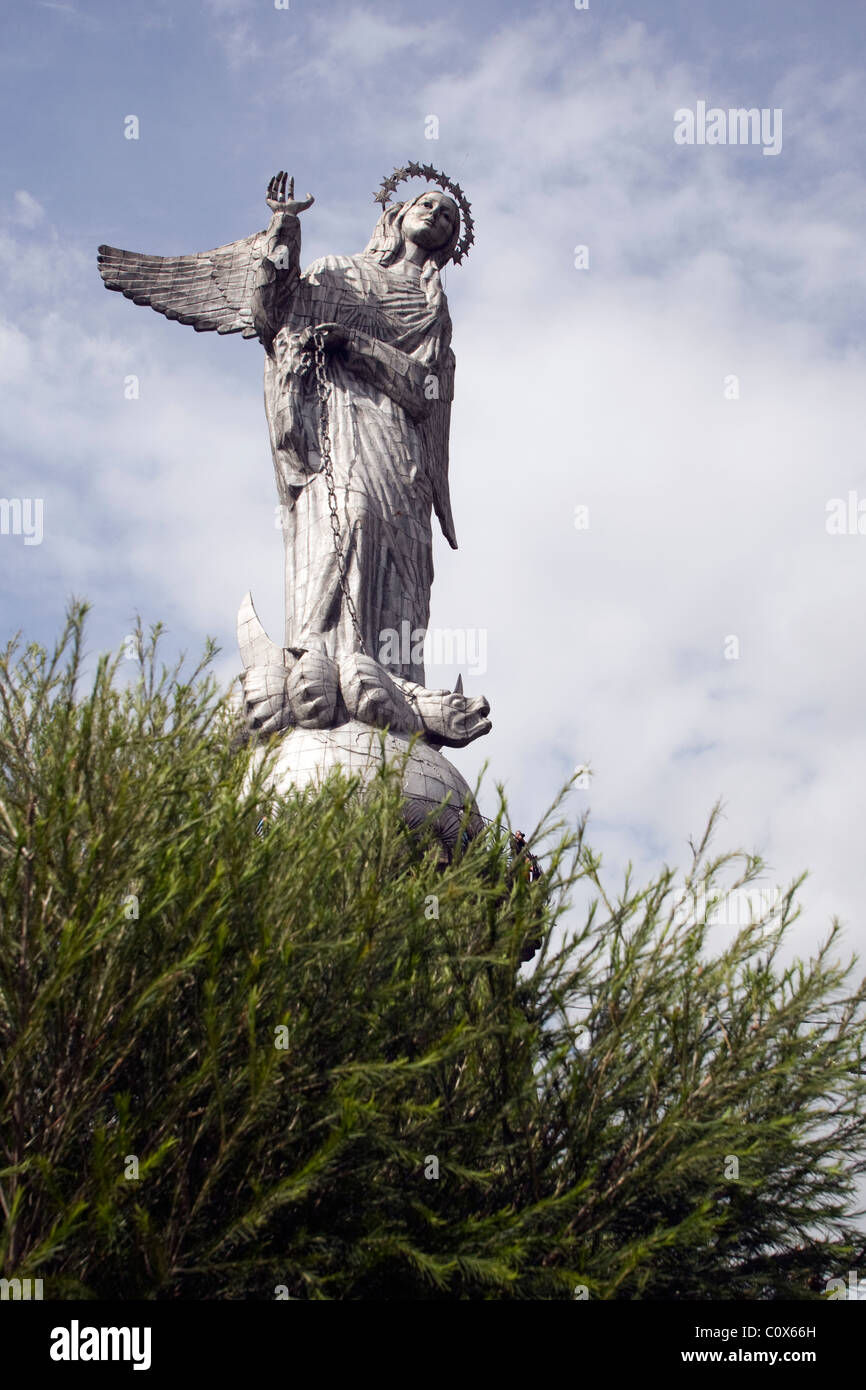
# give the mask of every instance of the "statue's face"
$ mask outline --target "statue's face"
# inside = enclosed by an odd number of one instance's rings
[[[455,202],[441,191],[431,190],[421,196],[406,212],[402,221],[402,230],[405,240],[431,251],[438,250],[450,240],[459,224],[459,211]]]

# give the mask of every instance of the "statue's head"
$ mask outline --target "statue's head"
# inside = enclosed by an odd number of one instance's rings
[[[437,189],[427,189],[409,200],[386,207],[379,219],[364,254],[376,254],[384,266],[399,260],[407,242],[421,247],[427,252],[427,258],[441,268],[451,257],[460,236],[460,213],[456,202],[447,194]]]
[[[404,240],[422,247],[430,253],[443,250],[447,245],[449,256],[459,234],[460,224],[459,210],[453,199],[439,190],[430,189],[403,204],[402,212],[398,220]]]

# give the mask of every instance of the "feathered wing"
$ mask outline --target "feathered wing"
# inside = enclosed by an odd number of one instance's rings
[[[138,253],[103,245],[98,248],[98,267],[106,288],[118,291],[138,305],[148,305],[168,318],[193,327],[197,332],[214,331],[225,334],[241,332],[244,337],[257,336],[252,320],[251,297],[257,269],[265,252],[266,232],[259,232],[245,239],[206,252],[167,257]]]
[[[450,346],[440,360],[439,377],[439,395],[428,414],[420,423],[423,459],[432,487],[434,509],[444,535],[452,548],[458,549],[450,501],[449,478],[449,444],[451,405],[454,386],[455,358]]]

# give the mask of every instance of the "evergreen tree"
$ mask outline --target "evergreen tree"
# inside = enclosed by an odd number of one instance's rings
[[[443,867],[435,839],[407,831],[400,814],[399,776],[384,771],[368,789],[336,773],[321,790],[287,796],[255,833],[268,801],[262,773],[231,739],[231,709],[206,669],[212,652],[190,676],[158,666],[158,631],[139,637],[140,671],[125,687],[118,659],[101,658],[88,691],[82,691],[84,606],[75,607],[55,652],[11,646],[0,664],[0,1191],[3,1277],[43,1277],[47,1297],[322,1299],[812,1299],[861,1257],[854,1189],[866,1163],[863,1062],[866,990],[837,959],[837,925],[807,963],[787,959],[797,889],[715,948],[704,919],[725,890],[753,885],[764,867],[756,856],[710,853],[715,812],[681,886],[668,868],[647,886],[610,891],[581,824],[568,828],[557,807],[530,840],[545,868],[537,881],[510,854],[506,812]]]

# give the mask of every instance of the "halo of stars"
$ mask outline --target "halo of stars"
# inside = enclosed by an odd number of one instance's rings
[[[462,220],[462,234],[450,258],[458,265],[467,254],[474,241],[474,224],[470,210],[470,205],[459,185],[451,180],[442,172],[438,171],[431,165],[423,165],[413,161],[401,168],[395,168],[392,175],[383,179],[379,190],[374,196],[374,201],[381,203],[384,209],[399,184],[413,177],[420,177],[437,184],[440,188],[453,196],[459,207]]]

